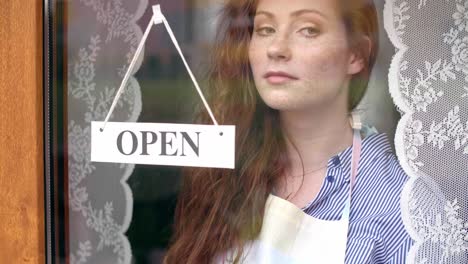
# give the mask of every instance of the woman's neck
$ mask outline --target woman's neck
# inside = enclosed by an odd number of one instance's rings
[[[352,144],[352,129],[350,123],[349,115],[346,109],[340,109],[332,107],[322,111],[304,112],[281,112],[280,116],[282,128],[285,134],[286,138],[287,153],[290,161],[290,166],[287,170],[287,174],[292,175],[301,175],[305,172],[311,171],[322,168],[326,166],[329,158],[337,154]]]

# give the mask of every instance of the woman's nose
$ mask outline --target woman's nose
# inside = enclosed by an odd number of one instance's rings
[[[287,37],[277,36],[272,41],[267,50],[268,57],[271,59],[276,60],[289,60],[291,57],[291,52],[288,41]]]

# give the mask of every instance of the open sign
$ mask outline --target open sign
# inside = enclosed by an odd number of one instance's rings
[[[104,122],[92,122],[91,130],[91,160],[95,162],[108,162],[140,164],[184,166],[228,168],[234,168],[235,158],[235,126],[223,126],[183,124],[149,123],[111,122],[107,123],[105,129],[101,131]]]
[[[97,162],[106,162],[140,164],[186,166],[225,168],[235,168],[235,126],[219,126],[193,74],[184,57],[176,39],[166,19],[162,13],[159,5],[153,5],[153,17],[152,17],[129,66],[104,122],[92,122],[91,129],[91,160]],[[108,122],[120,96],[131,74],[151,29],[154,24],[163,24],[175,46],[209,114],[213,121],[214,125],[197,125],[150,123]]]

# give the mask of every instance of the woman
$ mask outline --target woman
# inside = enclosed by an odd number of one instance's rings
[[[335,262],[358,263],[403,263],[411,241],[400,220],[399,198],[406,176],[391,153],[388,141],[383,133],[362,138],[359,132],[354,133],[349,121],[350,113],[363,97],[378,48],[378,27],[375,7],[370,0],[231,0],[226,3],[221,15],[209,78],[210,101],[221,124],[236,124],[236,170],[194,168],[187,171],[177,207],[174,239],[165,259],[165,263],[208,263],[230,261],[241,263],[255,255],[262,255],[260,248],[268,238],[281,233],[280,245],[290,229],[286,227],[273,230],[276,220],[282,218],[280,210],[271,204],[285,205],[283,215],[292,212],[308,223],[303,230],[316,230],[310,233],[295,232],[293,240],[304,239],[305,243],[284,246],[303,253],[301,247],[314,244],[318,247],[309,249],[310,260],[301,258],[297,263],[334,263],[327,260],[335,257],[324,248],[317,251],[331,236],[330,245],[337,247]],[[280,260],[285,251],[279,250],[280,255],[269,255],[270,261],[263,257],[262,262],[291,263],[296,256],[291,254]],[[344,234],[344,245],[332,240],[338,234]],[[209,116],[201,114],[200,122],[210,123]],[[345,224],[336,229],[332,226],[341,221]],[[324,229],[334,233],[319,235]]]

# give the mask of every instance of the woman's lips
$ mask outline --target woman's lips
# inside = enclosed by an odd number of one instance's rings
[[[290,81],[297,80],[298,78],[287,73],[279,71],[268,71],[264,76],[265,79],[271,84],[282,84]]]

